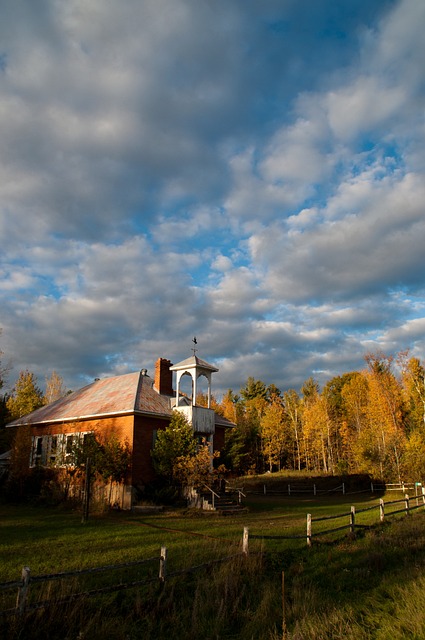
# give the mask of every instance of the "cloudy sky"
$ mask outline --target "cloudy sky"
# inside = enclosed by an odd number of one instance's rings
[[[405,348],[422,360],[425,356],[425,4],[424,0],[63,0],[2,0],[0,31],[0,344],[4,363],[10,361],[9,387],[23,368],[32,370],[43,387],[45,376],[56,370],[72,390],[101,377],[147,368],[151,374],[158,355],[176,362],[191,355],[192,337],[198,336],[198,356],[218,365],[214,390],[239,389],[250,375],[284,389],[297,388],[312,375],[323,385],[330,377],[362,367],[365,352],[381,350],[392,355]]]

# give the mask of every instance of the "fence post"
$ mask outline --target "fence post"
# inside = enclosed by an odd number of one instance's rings
[[[372,481],[371,484],[371,493],[374,493],[374,486]]]
[[[90,476],[91,472],[91,462],[89,456],[86,461],[85,469],[84,492],[83,508],[82,519],[82,523],[87,523],[89,516],[90,500],[91,480]]]
[[[381,497],[380,502],[380,506],[379,504],[380,510],[380,522],[383,522],[384,520],[385,515],[384,506],[384,501]]]
[[[316,495],[316,484],[313,485],[313,491],[315,497]]]
[[[410,514],[409,513],[409,498],[408,494],[405,494],[405,505],[406,515]]]
[[[25,565],[22,569],[22,575],[21,573],[22,581],[22,585],[19,587],[17,597],[16,608],[21,616],[24,613],[26,605],[28,595],[30,578],[30,568]]]
[[[266,484],[264,484],[263,487],[264,495],[266,495]]]
[[[242,551],[245,556],[248,556],[249,550],[249,529],[248,527],[244,527],[243,533],[242,550]]]
[[[355,532],[355,506],[351,506],[350,519],[350,531],[353,535]]]
[[[307,546],[309,546],[310,547],[312,543],[312,518],[311,514],[307,514]]]
[[[342,486],[342,492],[344,496],[345,494],[345,484],[343,481]]]
[[[159,578],[162,583],[165,583],[167,567],[167,548],[165,547],[161,547],[160,562],[159,574]]]
[[[291,493],[290,486],[288,483],[288,494],[290,497]]]
[[[286,612],[285,601],[285,578],[284,571],[282,571],[282,640],[286,640],[287,638]]]

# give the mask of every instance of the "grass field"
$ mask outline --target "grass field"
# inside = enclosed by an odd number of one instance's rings
[[[425,638],[425,616],[422,612],[425,560],[425,512],[420,508],[408,517],[402,514],[379,526],[379,508],[358,515],[358,521],[365,525],[374,525],[371,530],[362,529],[354,541],[345,531],[326,536],[308,550],[305,538],[307,512],[315,517],[349,512],[352,504],[357,510],[380,503],[376,496],[360,495],[307,498],[248,495],[249,513],[227,517],[172,509],[159,514],[139,515],[123,512],[91,516],[87,523],[81,524],[81,513],[61,509],[0,505],[0,582],[19,579],[22,566],[29,566],[33,575],[114,564],[158,556],[161,546],[168,546],[169,571],[192,566],[240,551],[244,526],[250,530],[250,557],[170,580],[162,588],[157,582],[149,586],[37,612],[20,621],[2,623],[7,638],[94,639],[103,638],[122,640],[168,638],[171,632],[177,638],[247,638],[270,639],[283,638],[282,571],[285,575],[285,617],[288,639],[315,640],[320,638],[377,639]],[[63,585],[49,583],[49,597],[87,587],[69,580]],[[133,569],[114,576],[112,581],[134,579]],[[88,577],[88,587],[111,578]],[[304,536],[293,540],[272,538],[291,534]],[[157,576],[158,563],[147,570],[148,575]],[[384,498],[393,501],[397,496],[390,494]]]

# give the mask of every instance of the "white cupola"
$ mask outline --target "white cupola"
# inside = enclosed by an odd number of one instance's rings
[[[195,433],[202,434],[213,434],[215,430],[215,413],[211,408],[211,383],[212,373],[217,372],[219,369],[194,355],[170,367],[170,371],[176,371],[176,390],[175,409],[183,413],[192,426]],[[201,376],[205,377],[208,383],[207,396],[207,407],[196,406],[196,399],[198,392],[198,381]],[[180,386],[181,380],[184,375],[191,376],[192,386],[191,402],[189,403],[186,397],[180,395]]]

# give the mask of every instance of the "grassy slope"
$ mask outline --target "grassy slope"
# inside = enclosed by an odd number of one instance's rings
[[[420,510],[410,517],[401,516],[390,525],[379,526],[353,541],[348,538],[324,542],[307,550],[304,540],[251,540],[250,549],[266,551],[263,563],[255,555],[246,567],[224,567],[208,574],[172,582],[161,593],[156,586],[139,597],[128,598],[118,594],[96,607],[98,614],[91,613],[90,621],[80,612],[68,612],[67,631],[59,628],[58,637],[67,638],[83,629],[87,638],[166,638],[171,631],[179,638],[281,638],[281,571],[285,571],[287,621],[290,638],[314,640],[320,638],[418,638],[425,638],[422,601],[425,561],[425,514]],[[39,508],[0,506],[0,581],[17,579],[22,565],[29,565],[34,574],[45,573],[122,562],[159,555],[160,545],[169,547],[170,570],[232,553],[241,542],[243,526],[249,526],[251,535],[272,535],[305,532],[305,518],[307,511],[317,515],[348,511],[352,503],[358,508],[371,504],[371,498],[363,496],[361,502],[352,496],[326,498],[266,498],[250,496],[250,513],[236,517],[198,516],[172,512],[142,517],[121,513],[106,517],[93,517],[83,526],[79,513]],[[379,513],[368,512],[363,516],[377,522]],[[37,620],[40,633],[47,631]]]

